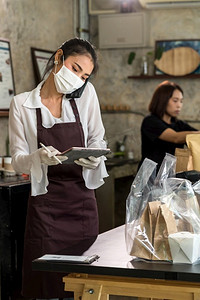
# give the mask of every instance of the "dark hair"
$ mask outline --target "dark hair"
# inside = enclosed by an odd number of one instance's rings
[[[68,40],[61,45],[52,55],[49,59],[46,67],[44,72],[43,79],[48,72],[53,69],[54,63],[54,58],[56,53],[58,49],[62,49],[63,50],[64,60],[68,57],[70,56],[83,55],[88,55],[92,60],[94,67],[92,73],[92,74],[96,74],[96,73],[98,69],[97,55],[95,49],[95,47],[88,41],[77,37],[69,40]],[[63,58],[62,56],[61,59]]]
[[[158,85],[158,86],[154,92],[151,101],[149,105],[149,111],[160,118],[162,118],[164,114],[166,111],[166,109],[169,99],[172,97],[174,90],[179,90],[183,95],[183,91],[181,87],[175,83],[174,82],[166,81],[165,81]]]

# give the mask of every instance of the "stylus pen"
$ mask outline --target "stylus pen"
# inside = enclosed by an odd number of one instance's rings
[[[40,142],[40,144],[44,150],[45,149],[47,152],[51,153],[51,152],[45,145]],[[53,157],[61,164],[62,164],[61,160],[59,159],[57,159],[59,158],[54,155]]]

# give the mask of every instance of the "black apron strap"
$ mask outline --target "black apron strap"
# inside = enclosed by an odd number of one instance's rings
[[[74,99],[70,99],[70,103],[75,117],[76,121],[79,125],[81,138],[83,146],[84,144],[85,146],[84,135],[82,125],[82,123],[81,123],[79,114],[78,109],[76,103]]]

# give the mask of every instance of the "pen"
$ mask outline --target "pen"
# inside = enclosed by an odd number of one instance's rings
[[[51,153],[51,152],[45,145],[40,142],[40,144],[44,150],[45,149],[47,152]],[[61,160],[59,159],[57,159],[59,158],[54,155],[53,157],[61,164],[62,164]]]

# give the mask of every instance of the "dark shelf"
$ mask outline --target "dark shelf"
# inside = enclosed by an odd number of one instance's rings
[[[164,75],[141,75],[137,76],[131,75],[133,76],[128,76],[128,79],[158,79],[173,78],[190,79],[200,78],[200,74],[192,74],[181,76],[174,76],[168,75],[162,74]]]
[[[101,110],[101,113],[104,114],[135,114],[143,116],[144,116],[146,115],[140,112],[129,110]]]
[[[5,110],[3,109],[1,110],[0,111],[0,117],[8,117],[9,115],[9,110]]]

